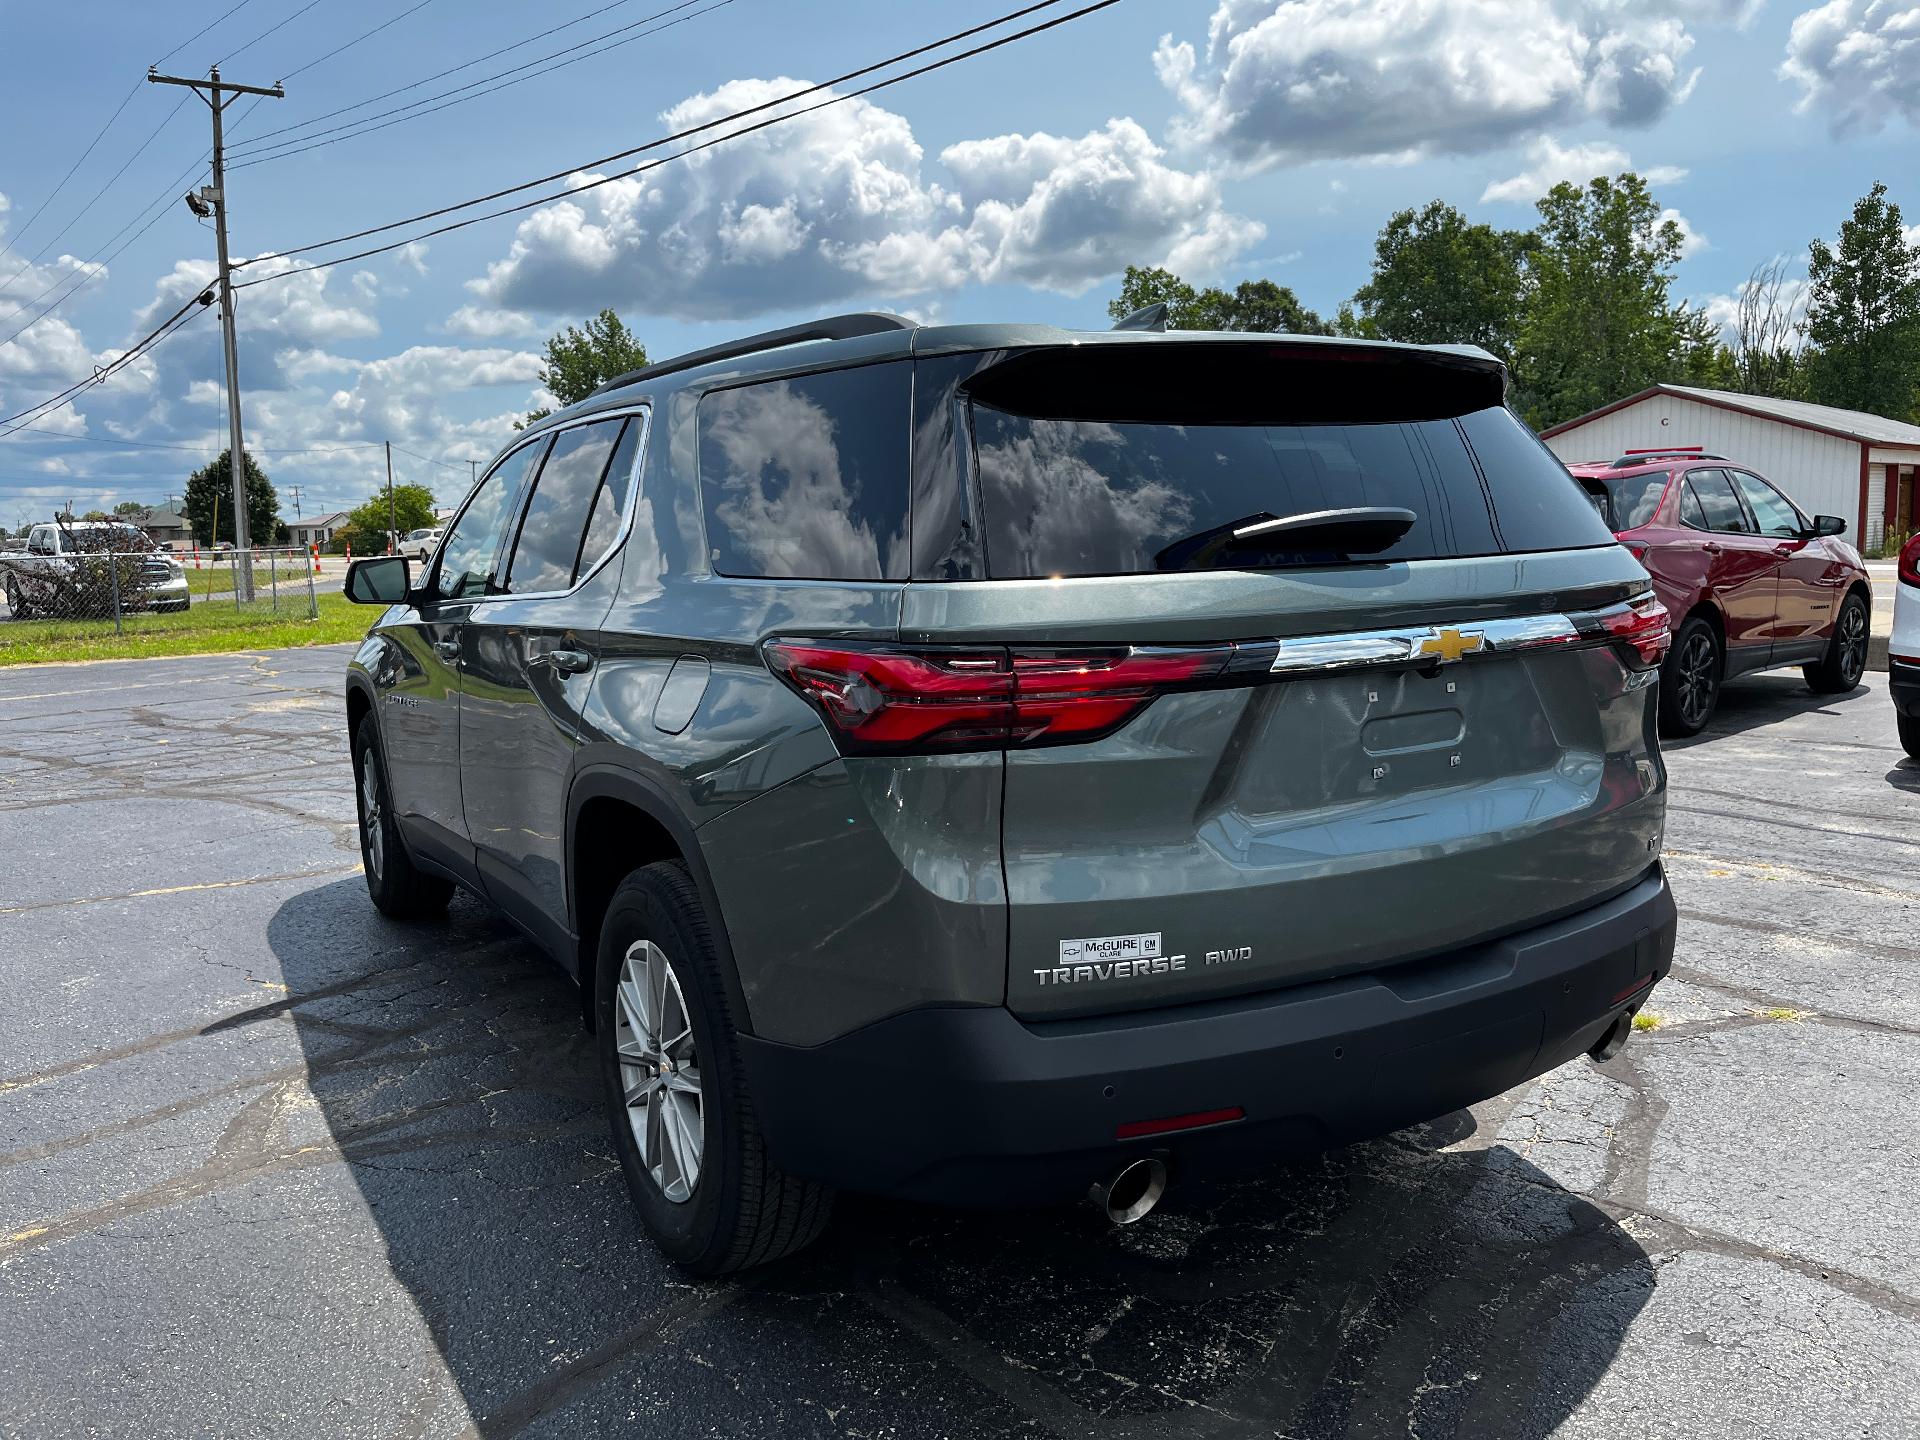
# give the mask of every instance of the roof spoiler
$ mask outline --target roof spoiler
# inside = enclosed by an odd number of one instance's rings
[[[588,399],[638,382],[720,361],[749,355],[809,341],[836,340],[918,328],[915,322],[889,312],[856,312],[807,322],[746,337],[655,363],[610,379],[592,391]]]

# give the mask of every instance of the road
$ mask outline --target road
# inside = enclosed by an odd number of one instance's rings
[[[610,1149],[569,983],[476,902],[457,900],[445,926],[401,927],[373,914],[358,873],[335,649],[0,671],[0,1433],[411,1436],[654,1433],[682,1436],[1891,1436],[1920,1434],[1920,1166],[1912,1140],[1920,1023],[1913,922],[1920,906],[1920,771],[1900,755],[1881,679],[1849,698],[1817,700],[1791,675],[1734,684],[1710,733],[1671,751],[1670,873],[1684,915],[1676,972],[1652,1002],[1665,1021],[1602,1069],[1581,1060],[1523,1089],[1415,1130],[1216,1189],[1179,1185],[1147,1223],[1108,1231],[1088,1211],[994,1214],[845,1200],[827,1240],[792,1263],[724,1284],[689,1283],[662,1267],[637,1232]]]

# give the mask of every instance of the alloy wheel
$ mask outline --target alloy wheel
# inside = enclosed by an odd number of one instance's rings
[[[1716,653],[1711,637],[1703,631],[1696,631],[1687,641],[1679,657],[1677,690],[1682,719],[1689,728],[1696,728],[1704,724],[1710,713],[1718,682]]]
[[[379,879],[384,868],[384,835],[382,823],[382,802],[376,757],[369,751],[362,756],[360,789],[362,846],[366,861],[375,879]]]
[[[686,1203],[698,1183],[705,1140],[703,1091],[691,1023],[680,984],[665,954],[653,942],[641,939],[628,948],[616,988],[616,1048],[630,1125],[642,1161],[666,1200]]]
[[[1843,610],[1841,619],[1840,648],[1840,677],[1850,686],[1857,684],[1865,668],[1868,645],[1868,629],[1863,606],[1849,603]]]

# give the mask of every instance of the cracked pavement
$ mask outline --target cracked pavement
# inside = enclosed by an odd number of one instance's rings
[[[359,877],[336,648],[0,672],[0,1433],[437,1436],[662,1432],[680,1436],[1920,1436],[1920,1164],[1913,1141],[1920,1030],[1913,918],[1920,903],[1920,771],[1900,754],[1882,676],[1854,696],[1820,700],[1789,675],[1737,683],[1708,735],[1672,748],[1668,863],[1683,916],[1674,976],[1652,998],[1661,1021],[1604,1068],[1581,1061],[1483,1105],[1377,1141],[1227,1185],[1179,1185],[1149,1221],[1115,1232],[1082,1212],[964,1213],[846,1198],[825,1241],[793,1262],[722,1284],[689,1283],[660,1264],[637,1231],[608,1142],[571,983],[476,901],[456,899],[447,925],[405,927],[376,916]]]

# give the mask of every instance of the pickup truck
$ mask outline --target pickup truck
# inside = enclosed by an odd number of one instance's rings
[[[140,530],[120,522],[82,521],[43,523],[30,527],[25,553],[0,554],[0,583],[14,619],[111,617],[117,606],[121,612],[186,610],[191,598],[183,565],[157,550]]]

